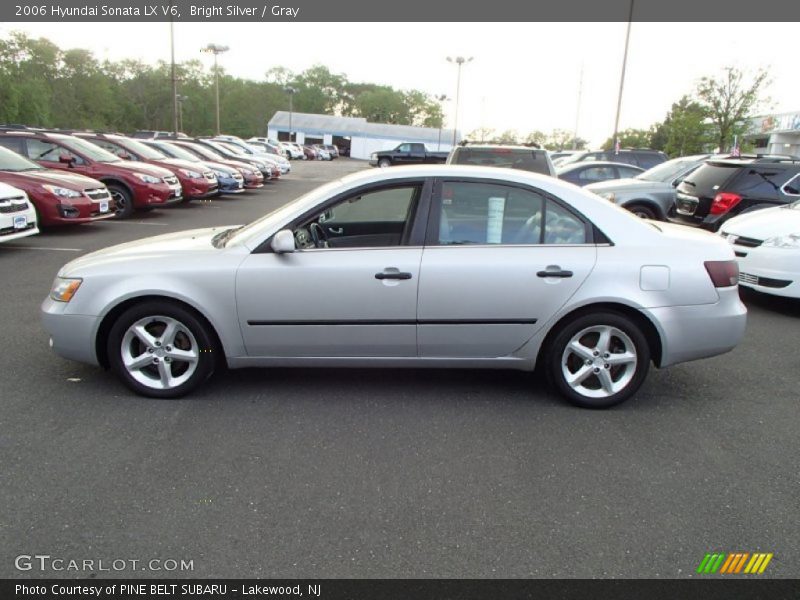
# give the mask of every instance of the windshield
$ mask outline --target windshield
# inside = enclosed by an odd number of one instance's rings
[[[14,172],[37,170],[42,170],[45,168],[4,147],[0,146],[0,170]]]
[[[181,145],[182,148],[187,148],[191,152],[196,154],[203,158],[211,160],[225,160],[221,155],[206,147],[196,144],[189,144],[186,146]]]
[[[167,143],[157,143],[156,146],[159,150],[168,156],[192,162],[201,162],[197,156],[189,151],[179,146]]]
[[[120,142],[135,153],[144,158],[150,160],[161,160],[168,157],[165,154],[154,148],[134,139],[128,139]]]
[[[244,241],[254,232],[271,221],[278,222],[284,219],[287,219],[298,210],[297,205],[304,203],[313,204],[314,200],[323,198],[341,186],[341,180],[335,180],[318,187],[256,220],[242,227],[238,228],[234,234],[227,240],[229,244],[236,244]]]
[[[104,163],[110,163],[121,162],[120,158],[96,145],[83,139],[77,138],[65,138],[59,140],[63,145],[81,155],[91,160]]]
[[[222,143],[208,140],[204,140],[205,144],[218,151],[224,154],[230,154],[232,151]]]
[[[222,146],[235,154],[250,154],[246,150],[239,146],[233,143],[229,142],[217,142]]]
[[[670,182],[693,165],[699,162],[697,158],[676,158],[660,164],[636,176],[637,179],[658,182]]]

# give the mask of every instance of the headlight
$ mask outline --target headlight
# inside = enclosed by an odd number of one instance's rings
[[[81,197],[82,193],[78,191],[56,186],[48,185],[41,186],[53,194],[60,197],[67,198],[74,198]]]
[[[254,173],[252,170],[243,168],[242,167],[241,172],[245,175],[253,175]]]
[[[134,173],[136,177],[137,177],[146,183],[153,184],[157,184],[163,182],[159,178],[147,174],[139,173]]]
[[[179,169],[180,172],[187,177],[193,179],[197,179],[202,178],[202,174],[198,172],[186,169]]]
[[[377,158],[377,154],[376,153],[372,153],[371,155],[371,159],[375,159]]]
[[[77,291],[83,280],[79,278],[63,278],[57,277],[54,282],[51,289],[50,296],[53,300],[61,302],[69,302]]]
[[[765,247],[769,247],[791,249],[800,249],[800,233],[787,234],[789,235],[772,237],[765,240],[761,245]]]
[[[213,172],[217,178],[230,178],[232,174],[221,171],[215,170]]]

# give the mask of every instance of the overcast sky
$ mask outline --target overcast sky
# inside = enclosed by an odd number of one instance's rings
[[[481,125],[501,131],[512,128],[524,134],[536,129],[548,132],[555,128],[573,130],[578,116],[578,135],[598,147],[613,131],[626,24],[613,23],[175,23],[176,61],[199,58],[210,66],[212,58],[198,50],[209,41],[230,46],[230,52],[220,56],[220,64],[232,75],[260,80],[268,69],[280,65],[299,72],[319,62],[351,79],[455,97],[456,68],[445,60],[447,56],[475,57],[463,70],[458,126],[465,135]],[[799,111],[796,23],[633,23],[619,129],[644,128],[664,118],[672,103],[693,90],[699,77],[718,74],[727,64],[750,70],[769,66],[773,81],[768,90],[771,112]],[[101,59],[138,58],[146,62],[169,59],[169,23],[43,23],[35,24],[0,24],[0,36],[14,30],[48,38],[63,48],[89,48]],[[445,104],[448,128],[453,125],[454,101]],[[578,111],[578,91],[583,67],[581,103]]]

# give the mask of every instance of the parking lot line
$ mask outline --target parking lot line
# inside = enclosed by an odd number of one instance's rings
[[[150,222],[134,221],[128,221],[120,220],[110,219],[105,221],[105,223],[121,224],[130,225],[138,225],[161,226],[168,226],[167,223]]]
[[[74,252],[81,252],[85,250],[76,248],[67,248],[49,247],[27,246],[7,245],[3,245],[2,248],[18,249],[27,250],[49,250],[53,251]]]

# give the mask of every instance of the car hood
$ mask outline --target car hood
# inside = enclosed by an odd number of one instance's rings
[[[202,165],[209,169],[216,170],[221,172],[226,173],[231,177],[235,172],[239,172],[231,165],[226,165],[222,163],[218,162],[203,160]]]
[[[121,161],[107,164],[117,167],[122,167],[134,171],[160,178],[173,176],[172,172],[165,168],[137,161],[125,161]]]
[[[772,237],[800,233],[800,209],[795,208],[776,207],[754,211],[735,217],[726,222],[722,228],[725,233],[762,240]]]
[[[16,172],[2,172],[0,175],[8,175],[26,181],[33,183],[43,184],[65,187],[69,189],[80,190],[95,189],[104,187],[104,184],[91,178],[75,173],[66,173],[62,171],[46,169],[44,170],[39,170]]]
[[[159,162],[180,168],[197,172],[198,171],[203,172],[201,171],[207,170],[202,164],[198,163],[194,163],[187,160],[175,158],[167,158],[163,159],[160,159]]]
[[[661,182],[656,182],[633,178],[625,178],[589,184],[583,188],[596,193],[603,192],[609,192],[636,191],[640,192],[649,191],[661,191],[672,188],[669,184]]]
[[[106,267],[119,270],[123,265],[130,265],[131,261],[143,260],[150,264],[159,257],[173,258],[177,255],[183,256],[185,261],[186,255],[198,255],[220,251],[210,243],[215,234],[230,228],[229,226],[182,231],[148,238],[109,247],[90,253],[72,261],[64,266],[59,273],[59,277],[81,276],[88,271],[102,270]]]
[[[0,200],[8,199],[8,198],[21,196],[26,194],[24,191],[10,185],[4,183],[0,183]]]

